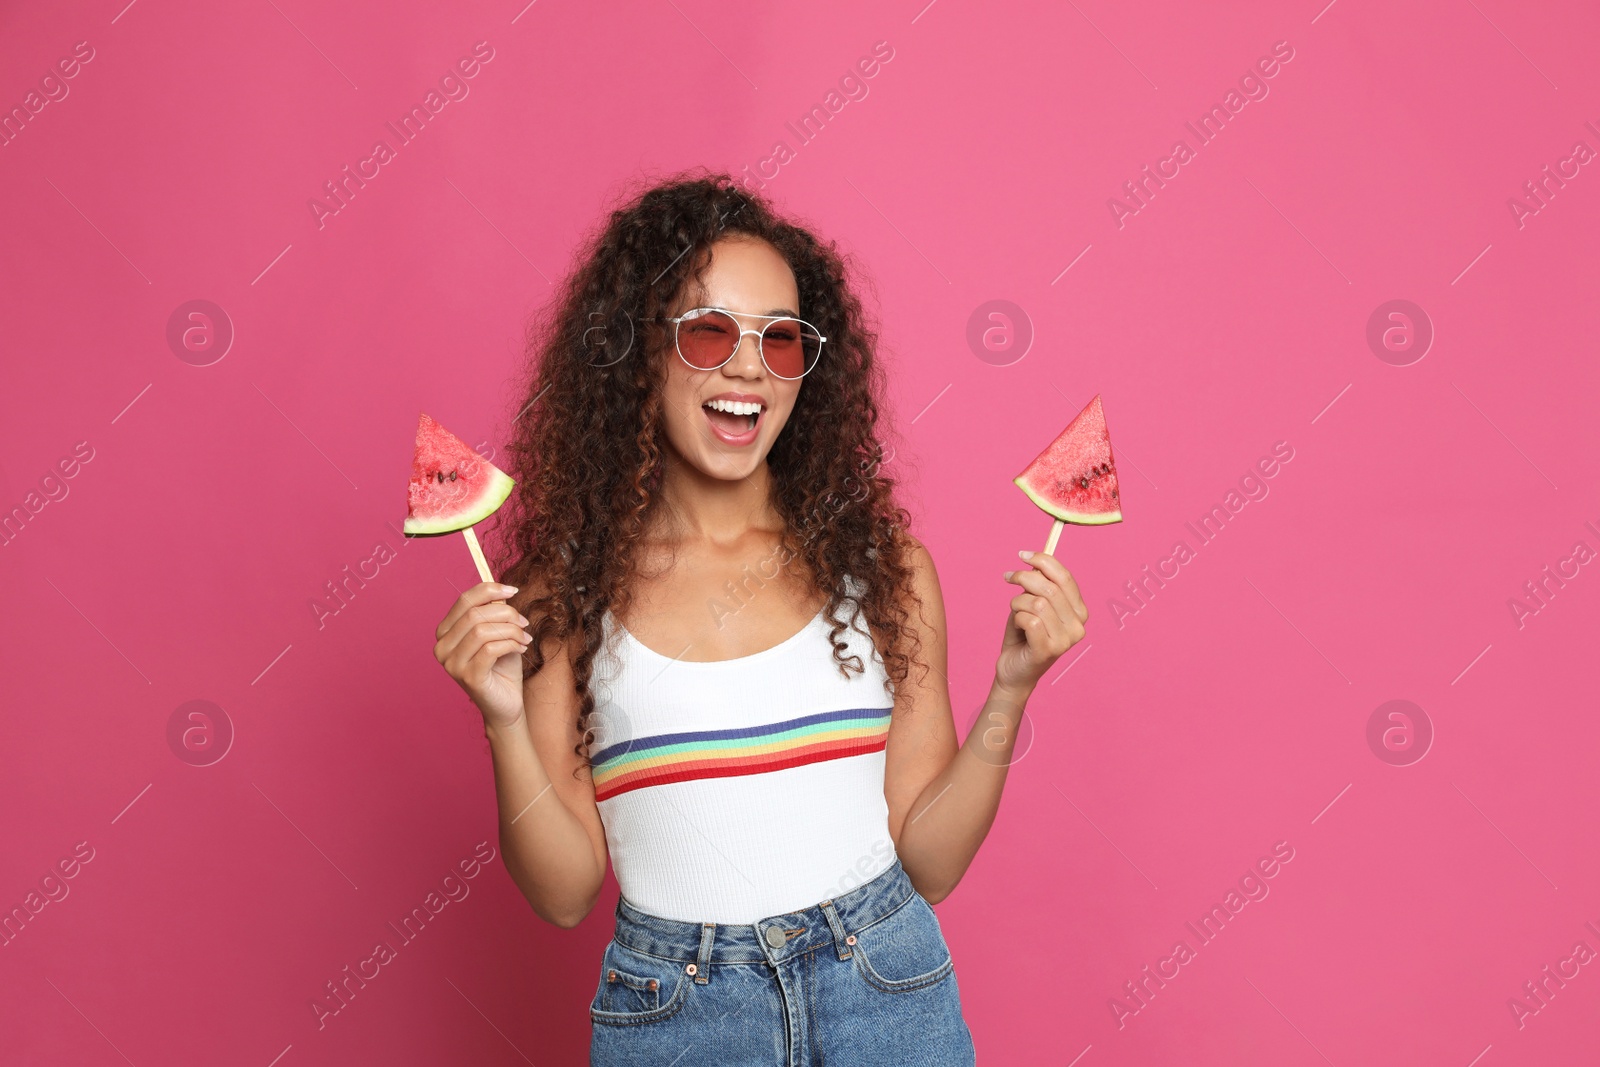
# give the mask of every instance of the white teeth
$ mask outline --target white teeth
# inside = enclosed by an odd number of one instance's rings
[[[762,409],[762,404],[753,402],[739,402],[719,398],[707,402],[704,406],[726,413],[746,416],[759,414]]]

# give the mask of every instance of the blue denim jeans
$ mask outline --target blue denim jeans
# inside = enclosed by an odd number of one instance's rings
[[[682,922],[640,912],[624,898],[617,900],[615,937],[607,944],[591,1009],[591,1067],[671,1067],[675,1065],[794,1067],[914,1064],[920,1067],[952,1067],[975,1064],[974,1042],[962,1015],[954,963],[932,907],[916,892],[897,857],[890,868],[849,892],[803,909],[741,925]]]

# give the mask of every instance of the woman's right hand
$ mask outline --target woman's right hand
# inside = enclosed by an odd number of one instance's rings
[[[516,587],[485,581],[464,591],[437,627],[434,654],[448,674],[465,690],[483,714],[486,725],[502,727],[515,724],[524,714],[522,652],[533,639],[524,628],[528,621],[505,601],[517,592]]]

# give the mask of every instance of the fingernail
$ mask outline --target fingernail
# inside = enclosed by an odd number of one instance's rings
[[[507,596],[513,595],[518,591],[518,587],[501,584],[499,587],[502,593]]]
[[[1006,581],[1010,581],[1013,576],[1014,571],[1004,571],[1003,574],[1003,579]]]
[[[1032,551],[1026,550],[1019,550],[1019,556],[1025,560],[1031,559],[1034,554]]]
[[[517,617],[519,624],[523,626],[528,626],[529,620],[519,614]]]

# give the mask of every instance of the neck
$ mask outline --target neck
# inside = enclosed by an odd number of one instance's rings
[[[666,527],[659,534],[674,540],[728,543],[737,540],[754,528],[778,528],[781,522],[771,505],[771,471],[765,460],[747,477],[732,481],[709,476],[668,451],[662,485]]]

